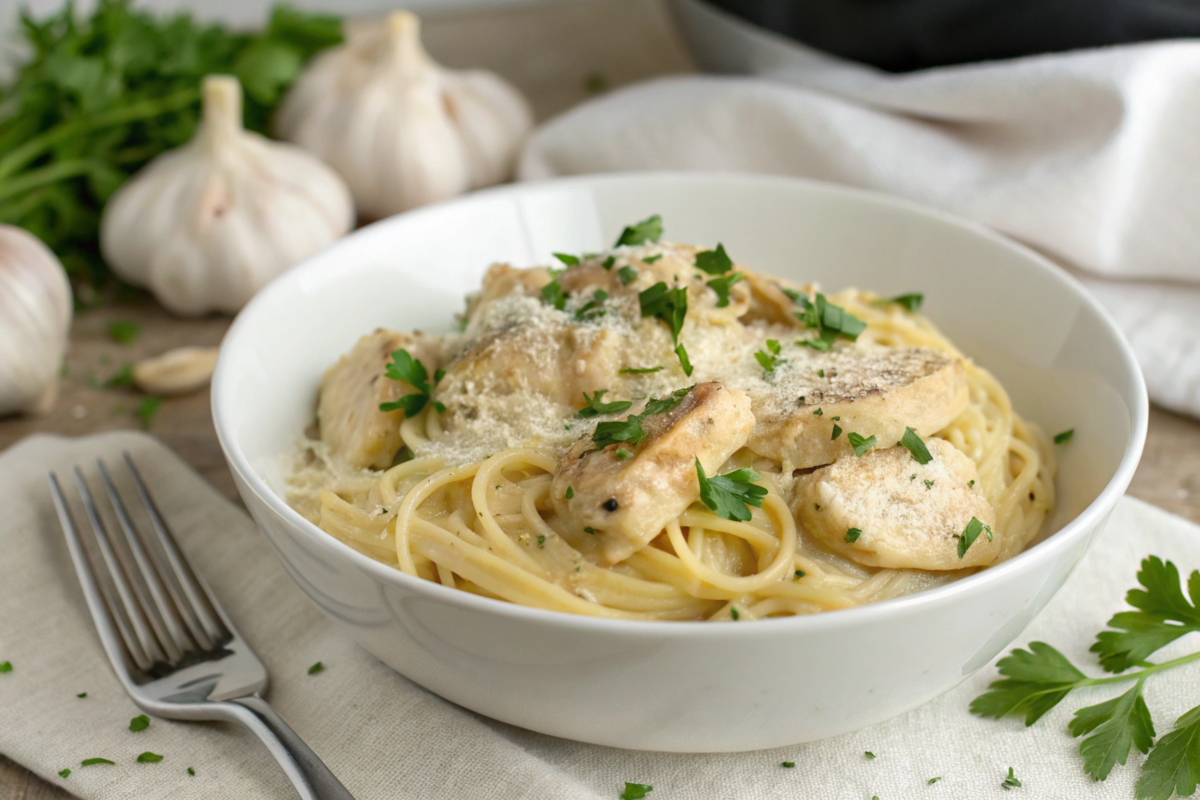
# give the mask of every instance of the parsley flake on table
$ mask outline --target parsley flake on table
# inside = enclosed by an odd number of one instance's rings
[[[986,531],[988,540],[993,541],[993,534],[991,528],[983,523],[975,517],[972,517],[958,540],[958,557],[962,559],[972,544],[978,539],[979,535]],[[932,482],[926,480],[927,488],[931,488]]]
[[[1073,428],[1056,434],[1053,438],[1054,444],[1064,444],[1071,440],[1075,431]]]
[[[856,455],[860,457],[873,447],[877,441],[875,435],[865,438],[857,433],[852,432],[847,434],[847,438]]]
[[[672,334],[673,340],[676,345],[687,314],[687,290],[682,287],[670,289],[665,282],[659,282],[639,293],[639,302],[642,316],[656,318],[665,323]]]
[[[729,520],[747,521],[752,518],[749,506],[762,507],[762,498],[769,494],[767,489],[754,483],[762,477],[752,469],[743,468],[727,474],[709,478],[697,457],[695,463],[700,488],[701,501],[718,516]]]
[[[189,776],[195,776],[195,771],[193,767],[188,767],[186,771]]]
[[[862,531],[856,528],[851,528],[847,530],[843,540],[847,543],[853,543],[857,541],[861,535]]]
[[[870,751],[865,751],[864,754],[868,760],[872,760],[876,759],[876,755]]]
[[[744,278],[743,272],[732,272],[725,275],[720,276],[707,281],[706,285],[715,292],[718,298],[717,307],[722,308],[727,307],[730,302],[730,289]]]
[[[89,695],[88,694],[85,690],[85,692],[79,693],[75,696],[78,698],[85,698]]]
[[[718,243],[716,249],[696,252],[694,263],[697,268],[710,275],[717,276],[727,274],[733,267],[733,263],[727,254],[722,244]]]
[[[103,388],[108,389],[118,388],[132,385],[133,381],[133,365],[129,362],[125,362],[114,374],[104,381]]]
[[[927,784],[930,785],[934,784],[942,779],[939,775],[938,777],[934,777],[927,780]]]
[[[163,398],[156,396],[150,395],[142,398],[136,408],[134,412],[141,421],[143,429],[149,429],[154,419],[160,410],[163,403]]]
[[[777,340],[771,339],[767,339],[765,343],[765,349],[754,352],[755,358],[766,374],[772,373],[779,364],[786,363],[786,359],[780,358],[781,346]]]
[[[1013,768],[1009,767],[1007,776],[1001,784],[1001,788],[1007,790],[1017,787],[1021,787],[1022,785],[1021,781],[1015,777]]]
[[[795,762],[789,761],[781,762],[781,767],[786,768],[793,768],[796,766]]]
[[[876,306],[882,306],[890,304],[894,304],[902,306],[911,312],[915,312],[919,310],[923,303],[924,297],[922,293],[911,293],[897,296],[892,298],[875,300],[872,304]]]
[[[0,674],[13,672],[13,667],[10,661],[6,660],[7,661],[0,662]]]
[[[142,731],[148,728],[150,724],[150,720],[149,717],[143,714],[131,719],[129,725],[129,730],[135,732]]]
[[[67,778],[71,774],[71,770],[69,768],[65,768],[56,773],[62,778]]]
[[[105,758],[97,757],[85,759],[81,762],[81,766],[87,766],[100,764],[111,765],[115,765],[115,762]]]
[[[1173,563],[1151,556],[1143,561],[1137,578],[1144,590],[1134,589],[1127,594],[1126,601],[1137,610],[1118,613],[1107,624],[1115,630],[1101,632],[1089,651],[1097,654],[1102,668],[1109,672],[1120,673],[1143,662],[1154,652],[1188,633],[1200,631],[1200,573],[1194,572],[1188,582],[1190,604],[1183,594],[1179,572]]]
[[[648,374],[657,372],[666,368],[662,365],[645,368],[623,368],[618,371],[619,374]]]
[[[137,763],[157,763],[163,761],[163,756],[149,751],[145,751],[137,756]]]
[[[107,331],[110,337],[116,342],[122,345],[128,346],[135,342],[140,335],[142,327],[140,323],[132,321],[122,320],[114,320],[108,324]]]
[[[308,668],[307,673],[309,675],[316,674],[324,670],[323,662],[319,661]]]
[[[602,396],[607,393],[607,389],[598,389],[591,397],[584,391],[583,396],[586,404],[585,408],[576,413],[576,418],[589,418],[607,414],[614,414],[626,411],[634,404],[630,401],[617,401],[605,403],[601,401]]]
[[[663,227],[661,215],[655,214],[635,224],[625,227],[613,247],[640,245],[647,242],[656,243],[660,240],[663,233]]]
[[[424,365],[403,348],[392,352],[392,362],[387,364],[385,375],[389,379],[410,384],[416,391],[401,397],[395,401],[382,403],[379,407],[382,411],[402,410],[406,418],[412,417],[421,411],[430,400],[432,390],[428,380],[428,373]],[[440,412],[445,412],[445,405],[434,400],[433,405]]]
[[[618,271],[618,279],[622,286],[626,286],[638,277],[638,271],[632,267],[627,265],[621,267]]]
[[[923,441],[915,431],[910,427],[906,427],[905,432],[899,444],[905,447],[919,464],[928,464],[932,459],[932,457]]]
[[[652,785],[636,783],[625,782],[625,787],[619,796],[619,800],[641,800],[647,796],[653,789]]]

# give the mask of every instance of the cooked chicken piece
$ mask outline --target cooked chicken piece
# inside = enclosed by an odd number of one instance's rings
[[[719,307],[720,295],[707,283],[718,276],[705,273],[695,266],[696,256],[707,248],[671,243],[661,243],[622,249],[590,259],[568,269],[559,276],[559,282],[568,293],[590,296],[597,287],[616,297],[627,295],[634,296],[660,282],[671,288],[682,286],[688,289],[688,318],[715,324],[731,323],[744,314],[749,306],[750,290],[744,279],[734,283],[728,291],[728,304]],[[626,279],[620,271],[624,268],[632,269],[636,274]],[[612,258],[611,266],[605,267],[610,254]]]
[[[427,369],[430,383],[445,354],[450,337],[379,330],[363,337],[325,373],[319,396],[317,413],[321,439],[349,464],[362,468],[387,468],[403,443],[398,429],[405,416],[402,410],[380,411],[379,405],[417,391],[410,383],[390,379],[385,375],[386,365],[391,362],[393,350],[404,349]]]
[[[744,444],[754,424],[749,396],[714,382],[694,386],[675,407],[664,413],[647,415],[640,423],[646,437],[640,444],[618,443],[597,450],[591,436],[579,440],[557,464],[550,493],[555,510],[575,530],[595,534],[602,563],[611,564],[623,561],[659,534],[664,526],[700,498],[695,462],[698,457],[707,474],[715,474],[719,467]]]
[[[466,314],[467,318],[466,333],[471,338],[487,331],[480,329],[486,311],[496,300],[515,294],[519,294],[532,297],[540,297],[541,289],[551,281],[550,271],[543,267],[525,268],[515,268],[507,264],[498,263],[492,265],[484,275],[480,291],[469,298]]]
[[[815,287],[811,284],[803,286],[778,278],[760,275],[756,273],[745,271],[745,282],[750,293],[747,311],[740,319],[745,323],[760,321],[775,324],[784,324],[795,327],[803,327],[803,323],[794,314],[800,309],[794,300],[783,289],[787,289],[806,297]]]
[[[994,532],[995,512],[981,492],[975,463],[941,438],[929,438],[924,441],[933,459],[921,466],[903,446],[871,451],[859,458],[851,454],[797,479],[792,507],[800,530],[833,551],[866,566],[897,569],[950,570],[990,565],[1002,550],[999,532]],[[973,517],[987,527],[959,559],[959,537],[963,535]],[[859,531],[856,539],[851,531]]]
[[[887,348],[837,347],[828,353],[814,355],[808,363],[794,358],[781,373],[781,380],[793,380],[797,396],[788,397],[777,392],[754,396],[754,414],[759,421],[747,445],[756,453],[782,462],[786,471],[828,464],[852,452],[848,434],[853,432],[865,438],[875,436],[879,447],[890,446],[901,439],[907,426],[924,438],[946,427],[968,404],[968,389],[963,362],[926,348]],[[834,439],[835,425],[843,431]]]

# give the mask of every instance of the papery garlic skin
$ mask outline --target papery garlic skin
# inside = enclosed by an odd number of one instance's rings
[[[0,415],[24,411],[43,413],[50,410],[56,397],[59,372],[66,349],[72,314],[71,290],[65,271],[53,252],[36,237],[19,227],[0,224]]]
[[[210,75],[203,83],[203,116],[194,138],[186,145],[159,156],[121,187],[105,206],[100,233],[101,253],[114,271],[129,283],[148,288],[167,309],[180,315],[199,315],[210,311],[237,312],[265,283],[345,234],[354,225],[355,213],[349,189],[334,171],[313,156],[292,145],[272,141],[242,128],[242,90],[235,77]]]
[[[395,12],[381,22],[347,26],[345,44],[318,55],[287,93],[274,121],[276,133],[324,159],[349,183],[360,214],[373,220],[503,181],[511,177],[520,148],[534,124],[530,106],[517,89],[489,71],[449,71],[430,59],[419,39],[419,20],[410,12]]]

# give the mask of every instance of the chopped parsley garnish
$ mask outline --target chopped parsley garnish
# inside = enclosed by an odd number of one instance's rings
[[[609,294],[603,289],[597,289],[591,300],[590,300],[577,310],[575,315],[577,320],[592,320],[605,314],[604,310],[599,306],[609,298]]]
[[[976,482],[975,480],[971,480],[970,482],[969,480],[968,486],[969,488],[973,488]]]
[[[654,373],[665,369],[665,367],[660,365],[646,368],[623,368],[618,371],[619,374],[645,374]]]
[[[862,456],[876,444],[876,437],[873,435],[866,438],[855,432],[851,432],[847,434],[848,441],[854,451],[856,456]]]
[[[539,535],[537,539],[537,546],[540,548],[544,548],[545,541],[546,539],[545,535]]]
[[[188,772],[189,776],[194,776],[195,772],[193,768],[188,766],[187,770],[187,774]]]
[[[13,672],[13,667],[10,661],[6,660],[7,661],[0,662],[0,674]]]
[[[565,499],[569,500],[574,498],[574,491],[572,486],[568,486],[565,493]]]
[[[786,768],[793,768],[796,766],[795,762],[789,761],[781,762],[781,767]]]
[[[103,383],[103,388],[108,389],[118,388],[132,385],[133,381],[132,363],[126,362],[111,376]]]
[[[157,763],[163,761],[163,756],[149,751],[145,751],[137,756],[137,763]]]
[[[648,416],[664,413],[677,406],[693,387],[684,387],[662,398],[651,398],[640,415],[633,415],[624,420],[609,421],[598,423],[593,436],[593,441],[600,448],[617,443],[629,443],[636,446],[646,438],[641,425],[642,419]]]
[[[876,759],[876,755],[870,751],[865,751],[864,754],[868,760],[872,760]]]
[[[715,292],[718,298],[717,307],[723,308],[728,306],[730,302],[730,289],[744,278],[743,272],[732,272],[725,275],[720,276],[707,281],[706,285]]]
[[[826,377],[825,376],[825,372],[823,368],[818,370],[818,376],[822,378]]]
[[[558,280],[558,275],[562,271],[558,270],[549,270],[552,277],[551,281],[542,287],[541,294],[543,300],[546,304],[551,306],[560,311],[564,309],[567,299],[567,295]]]
[[[693,368],[690,359],[684,344],[681,341],[675,348],[675,352],[679,361],[682,370],[687,377],[692,376]]]
[[[657,255],[650,256],[643,259],[644,264],[651,264],[658,260],[662,258],[662,254],[655,254]]]
[[[972,544],[976,541],[980,534],[986,531],[988,540],[993,541],[993,534],[989,526],[985,525],[975,517],[972,517],[958,541],[958,557],[962,559]]]
[[[762,477],[752,469],[743,468],[725,475],[708,478],[700,461],[696,458],[695,463],[700,489],[701,501],[718,516],[729,520],[746,521],[752,519],[749,506],[762,507],[762,498],[769,494],[767,489],[754,483]]]
[[[323,662],[319,661],[308,667],[307,674],[311,675],[316,674],[324,670]]]
[[[844,539],[845,543],[855,543],[861,535],[862,531],[856,528],[850,528],[846,533]]]
[[[621,267],[618,271],[618,279],[622,286],[625,286],[632,282],[639,274],[637,270],[630,266],[626,265]]]
[[[1015,787],[1019,787],[1022,785],[1020,780],[1016,778],[1013,767],[1009,767],[1007,776],[1001,784],[1001,789],[1009,790]]]
[[[661,215],[655,214],[635,224],[625,227],[613,247],[628,245],[640,245],[647,242],[658,243],[663,233],[663,227]]]
[[[910,453],[915,461],[923,465],[929,463],[932,459],[932,457],[923,441],[915,431],[910,427],[906,427],[905,432],[899,444],[905,447]]]
[[[940,780],[942,779],[939,775],[938,777],[934,777],[927,780],[927,784],[930,785],[934,784]]]
[[[148,429],[160,410],[163,403],[163,398],[156,396],[150,395],[142,398],[134,411],[135,415],[141,420],[143,429]]]
[[[652,785],[626,782],[625,788],[619,796],[619,800],[641,800],[646,797],[648,793],[652,791]]]
[[[147,729],[150,725],[150,721],[149,717],[143,714],[136,717],[132,718],[129,724],[129,730],[136,732]]]
[[[794,580],[799,580],[805,576],[805,570],[794,570]]]
[[[835,440],[839,437],[842,432],[842,428],[835,423],[833,426],[831,440]]]
[[[873,305],[880,306],[891,304],[901,305],[911,312],[917,312],[923,303],[924,297],[922,293],[911,293],[898,296],[888,299],[882,299],[874,301]]]
[[[401,397],[395,401],[382,403],[379,408],[383,411],[403,410],[406,419],[419,413],[430,400],[431,389],[426,368],[419,360],[415,359],[404,349],[399,349],[392,352],[392,361],[387,366],[384,376],[395,381],[409,383],[416,391]],[[445,412],[445,405],[434,400],[433,404],[438,412]]]
[[[87,766],[99,764],[115,765],[115,762],[105,758],[96,757],[85,759],[81,762],[81,766]]]
[[[632,457],[633,453],[625,448],[618,448],[615,452],[615,457],[619,460],[625,460]]]
[[[587,525],[584,529],[585,532],[589,534],[595,534],[596,530],[592,527]]]
[[[664,322],[672,333],[673,343],[678,343],[678,338],[683,326],[687,310],[687,290],[683,288],[670,289],[665,282],[660,282],[639,293],[639,300],[642,316],[657,318]]]
[[[854,341],[867,328],[866,323],[851,314],[840,307],[828,302],[823,294],[817,292],[813,301],[801,296],[797,302],[804,310],[795,314],[797,318],[804,322],[806,327],[817,331],[817,337],[813,339],[801,339],[798,343],[823,351],[828,351],[839,334]]]
[[[67,778],[71,774],[71,770],[69,768],[65,768],[56,773],[62,778]]]
[[[84,692],[76,694],[77,698],[86,698],[88,694],[86,691]]]
[[[1053,438],[1055,444],[1063,444],[1071,440],[1075,431],[1073,428],[1055,435]]]
[[[755,358],[766,373],[770,373],[774,371],[779,364],[786,363],[786,359],[780,358],[781,346],[777,340],[771,339],[767,339],[765,343],[766,349],[755,352]]]
[[[823,411],[820,407],[813,412],[814,415],[818,416],[822,416],[823,415]]]
[[[934,480],[925,479],[923,482],[927,489],[927,490],[931,490],[934,484]]]
[[[739,621],[740,615],[736,607],[730,606],[730,615],[733,621]]]
[[[554,257],[567,266],[574,266],[580,264],[580,258],[573,255],[562,253],[553,253]]]
[[[119,344],[128,346],[134,342],[140,335],[142,328],[141,324],[133,321],[119,320],[115,320],[109,323],[107,330],[110,337]]]
[[[626,411],[634,404],[630,401],[617,401],[605,403],[601,401],[602,396],[607,393],[607,389],[599,389],[591,397],[585,391],[583,395],[586,406],[576,414],[576,418],[589,418],[607,414],[616,414]]]
[[[698,252],[695,257],[695,266],[707,274],[715,276],[723,275],[733,269],[733,263],[727,254],[722,244],[718,243],[716,249]]]
[[[609,255],[602,263],[602,267],[606,270],[610,270],[615,264],[615,256]]]

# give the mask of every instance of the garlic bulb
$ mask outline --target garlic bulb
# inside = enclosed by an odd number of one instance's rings
[[[52,407],[57,393],[57,380],[66,347],[72,312],[71,290],[64,270],[57,258],[38,238],[18,227],[0,224],[0,414],[21,411],[47,412]]]
[[[149,288],[166,308],[179,314],[196,315],[211,311],[235,312],[270,280],[347,232],[354,223],[353,201],[342,179],[316,158],[291,145],[272,141],[242,128],[242,97],[240,83],[230,76],[210,76],[204,79],[202,120],[191,142],[158,157],[121,187],[107,204],[101,221],[100,242],[102,254],[114,270],[129,283]]]
[[[286,95],[275,120],[277,134],[316,154],[338,171],[350,186],[361,215],[378,218],[506,180],[511,176],[521,144],[533,126],[530,105],[512,85],[486,71],[449,71],[432,60],[421,45],[418,18],[409,12],[394,12],[383,21],[348,27],[345,44],[318,55]]]

